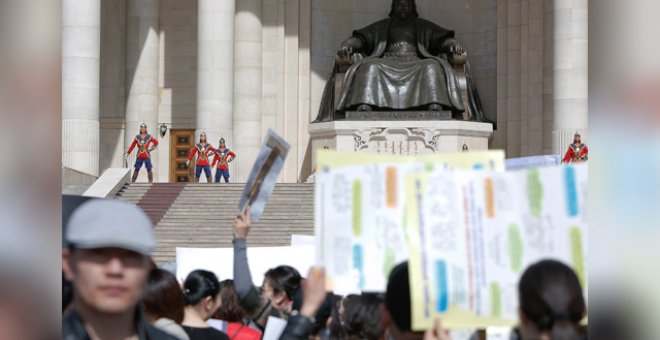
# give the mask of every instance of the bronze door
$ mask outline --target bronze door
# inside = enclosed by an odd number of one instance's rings
[[[195,130],[183,129],[174,129],[170,131],[170,145],[170,182],[189,182],[193,174],[193,167],[187,167],[186,164],[187,158],[190,151],[194,145],[194,134]]]

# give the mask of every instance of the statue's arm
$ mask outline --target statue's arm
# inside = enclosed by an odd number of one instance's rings
[[[350,65],[352,62],[352,57],[354,53],[363,52],[364,48],[364,44],[363,40],[355,36],[351,36],[340,44],[340,47],[336,55],[336,62],[340,65]]]
[[[340,58],[350,58],[351,55],[356,52],[362,52],[364,45],[363,41],[359,37],[352,36],[340,43],[340,47],[336,54]]]

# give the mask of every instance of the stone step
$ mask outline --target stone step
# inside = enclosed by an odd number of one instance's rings
[[[137,204],[155,221],[155,231],[158,243],[152,258],[158,263],[174,260],[176,247],[230,247],[233,236],[233,229],[232,225],[245,184],[241,183],[217,184],[197,183],[132,183],[124,186],[117,194],[118,198]],[[268,202],[261,219],[253,224],[248,244],[255,247],[266,246],[285,246],[290,244],[291,234],[313,235],[314,213],[314,184],[286,184],[277,184]]]

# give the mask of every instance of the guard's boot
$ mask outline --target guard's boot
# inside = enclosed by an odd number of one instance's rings
[[[148,173],[148,182],[151,183],[153,182],[153,173],[154,172],[150,171]]]
[[[136,180],[139,174],[139,171],[134,171],[133,174],[132,178],[132,182],[136,182]]]
[[[195,177],[195,183],[198,183],[199,181],[199,177]]]
[[[210,177],[206,177],[207,181],[207,183],[212,183],[212,178]]]

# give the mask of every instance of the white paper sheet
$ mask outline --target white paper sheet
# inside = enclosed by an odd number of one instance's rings
[[[310,267],[314,265],[315,251],[315,246],[305,245],[303,246],[268,247],[248,247],[247,252],[248,260],[254,284],[260,287],[263,281],[263,276],[267,270],[280,265],[289,265],[295,268],[304,276],[308,273]],[[215,273],[220,280],[233,279],[233,248],[177,248],[176,250],[177,270],[177,279],[183,282],[189,273],[197,269],[204,269]]]
[[[285,320],[271,316],[269,316],[267,322],[262,340],[278,340],[283,332],[286,326],[287,322]]]
[[[306,235],[292,234],[291,237],[291,246],[310,245],[315,245],[316,239],[315,241],[315,236],[311,235]]]

